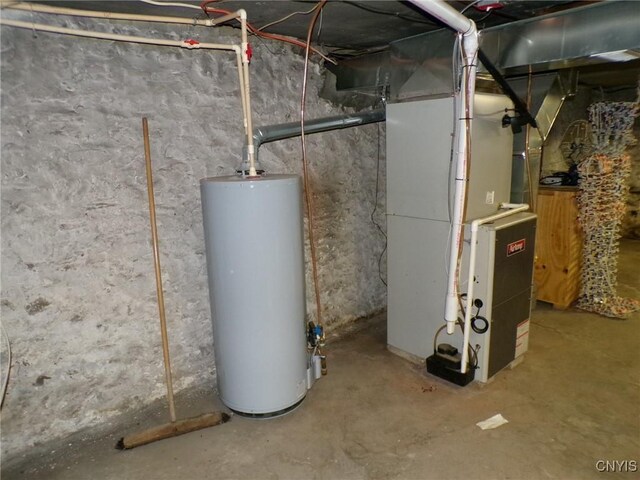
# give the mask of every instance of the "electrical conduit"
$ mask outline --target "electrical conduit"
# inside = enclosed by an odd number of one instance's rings
[[[475,23],[441,0],[409,0],[415,5],[457,31],[462,36],[463,70],[457,125],[456,152],[456,175],[452,224],[453,230],[451,237],[446,299],[445,300],[445,318],[448,334],[454,333],[459,310],[458,303],[458,282],[463,236],[463,226],[466,202],[467,177],[471,151],[471,128],[472,124],[478,49],[479,49],[478,34]]]
[[[477,244],[477,234],[480,225],[501,219],[529,209],[529,204],[505,204],[501,204],[500,207],[503,211],[489,216],[471,221],[471,241],[469,262],[468,275],[468,282],[464,321],[464,330],[462,352],[462,359],[461,372],[466,374],[468,359],[468,349],[471,325],[471,315],[473,304],[474,284]]]

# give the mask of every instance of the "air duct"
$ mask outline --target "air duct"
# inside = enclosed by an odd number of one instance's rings
[[[602,63],[612,59],[631,60],[640,49],[640,30],[638,26],[638,7],[635,1],[608,1],[593,3],[582,7],[484,29],[481,33],[481,48],[501,73],[507,77],[528,74],[530,65],[534,74],[557,69],[565,69]],[[421,96],[452,93],[451,55],[455,37],[449,30],[439,30],[392,42],[388,51],[365,56],[328,67],[337,77],[336,90],[368,90],[390,85],[390,102]],[[483,66],[479,66],[479,73],[484,72]]]

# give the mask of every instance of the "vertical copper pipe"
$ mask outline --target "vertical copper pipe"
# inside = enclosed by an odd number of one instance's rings
[[[525,133],[525,164],[527,171],[527,179],[529,194],[528,202],[531,207],[531,211],[535,213],[536,209],[536,199],[534,195],[534,189],[532,183],[532,175],[530,157],[530,145],[531,125],[527,122]],[[532,79],[532,74],[531,65],[529,65],[529,69],[527,89],[527,98],[526,103],[528,111],[531,111],[531,101]]]
[[[303,178],[304,191],[307,219],[308,233],[310,244],[310,249],[312,264],[312,273],[314,286],[316,305],[316,322],[321,325],[323,323],[317,262],[316,247],[314,236],[314,214],[312,193],[310,190],[308,166],[306,151],[306,144],[304,124],[305,118],[305,109],[307,80],[310,46],[312,34],[318,17],[326,3],[326,0],[322,0],[317,4],[318,6],[310,23],[307,34],[303,76],[301,102],[301,135]]]
[[[176,422],[175,406],[173,392],[168,340],[161,272],[156,219],[151,160],[149,134],[147,117],[142,118],[146,170],[147,186],[152,240],[157,294],[161,332],[166,385],[171,422]]]

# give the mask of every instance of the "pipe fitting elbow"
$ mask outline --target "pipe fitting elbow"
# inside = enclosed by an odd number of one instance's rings
[[[475,37],[476,41],[479,35],[479,33],[477,29],[477,27],[474,21],[468,18],[469,22],[469,27],[463,34],[462,32],[463,37],[466,37],[471,38]]]
[[[479,47],[479,33],[476,26],[475,22],[470,19],[470,28],[466,32],[462,33],[462,41],[465,48],[466,55],[467,61],[471,64],[475,62],[477,58]]]

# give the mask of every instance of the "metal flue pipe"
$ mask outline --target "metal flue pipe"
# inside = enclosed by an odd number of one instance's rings
[[[384,122],[386,118],[386,113],[385,109],[377,109],[368,111],[342,115],[320,118],[305,121],[305,135],[360,126],[372,123]],[[258,160],[259,147],[263,144],[280,140],[296,137],[301,135],[301,123],[299,122],[293,122],[254,127],[252,136],[255,151],[256,163]]]

